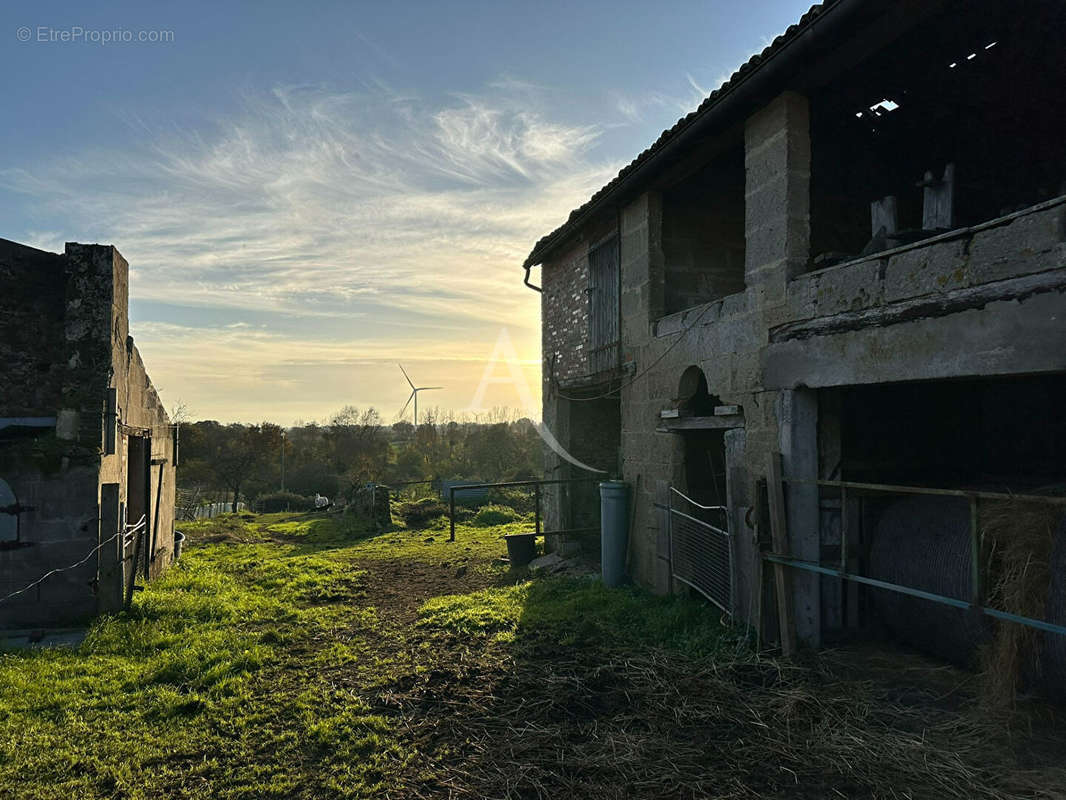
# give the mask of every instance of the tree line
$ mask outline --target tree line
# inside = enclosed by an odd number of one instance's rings
[[[256,424],[225,424],[210,420],[183,423],[180,427],[179,489],[207,498],[224,498],[236,512],[238,502],[254,504],[257,498],[283,489],[306,497],[318,493],[343,502],[358,488],[370,482],[389,485],[440,479],[499,481],[529,479],[542,474],[542,443],[532,420],[515,417],[502,408],[485,419],[459,420],[431,411],[422,416],[417,428],[407,420],[385,425],[376,409],[347,406],[322,423],[300,422],[287,428],[268,422]]]

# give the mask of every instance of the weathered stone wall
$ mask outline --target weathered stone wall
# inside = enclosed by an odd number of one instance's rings
[[[64,264],[61,256],[0,239],[0,320],[0,362],[3,366],[3,389],[0,393],[0,417],[53,416],[59,406],[66,364],[62,322],[65,312],[65,289]]]
[[[0,417],[25,416],[56,418],[55,426],[43,428],[10,427],[0,434],[0,476],[12,486],[20,504],[32,507],[19,515],[20,544],[0,551],[0,596],[16,589],[52,569],[76,563],[114,533],[118,523],[101,509],[101,489],[104,484],[118,484],[118,502],[127,503],[127,437],[121,432],[115,439],[115,453],[107,453],[106,426],[121,423],[137,435],[152,433],[151,499],[148,506],[153,516],[148,542],[156,547],[148,556],[149,571],[156,576],[168,563],[172,551],[175,477],[170,423],[128,334],[128,265],[112,246],[68,244],[64,255],[49,254],[9,243],[2,247],[5,283],[21,287],[26,303],[39,312],[39,322],[25,321],[42,345],[30,357],[12,352],[7,337],[0,356],[22,367],[0,402]],[[106,568],[119,559],[118,541],[106,546],[82,566],[47,579],[40,587],[0,605],[0,625],[7,627],[48,626],[82,623],[103,608],[113,608],[121,589],[107,582],[122,582],[122,575]],[[119,409],[117,420],[107,418],[108,388],[116,389]],[[35,387],[25,366],[34,361],[42,381]]]
[[[621,396],[622,472],[637,494],[630,567],[635,579],[660,591],[669,591],[662,520],[653,503],[664,500],[668,485],[684,488],[684,452],[680,434],[661,432],[660,410],[678,407],[680,376],[693,364],[703,371],[711,394],[742,408],[743,426],[726,433],[730,521],[735,543],[738,614],[746,619],[755,598],[756,544],[744,520],[772,450],[780,452],[786,477],[808,480],[829,476],[833,465],[833,409],[819,409],[819,387],[986,375],[1066,371],[1066,202],[1060,200],[925,243],[805,275],[810,251],[810,120],[805,97],[787,92],[750,117],[745,130],[745,289],[722,299],[663,316],[670,272],[664,268],[662,197],[654,191],[638,196],[621,210],[622,348],[627,374]],[[815,489],[796,484],[787,489],[791,549],[798,558],[817,560],[829,544]],[[798,573],[793,579],[797,629],[803,641],[819,643],[823,619],[833,619],[834,609],[823,609],[823,582]],[[567,416],[561,401],[545,391],[545,421]]]
[[[555,260],[544,265],[542,271],[542,350],[544,365],[543,375],[545,380],[565,381],[587,374],[587,352],[589,344],[588,269],[588,244],[582,241]]]

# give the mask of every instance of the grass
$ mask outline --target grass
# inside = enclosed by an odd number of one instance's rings
[[[95,622],[81,648],[0,653],[0,796],[36,798],[278,797],[371,797],[385,792],[389,776],[416,756],[392,719],[369,706],[365,688],[387,683],[398,666],[393,653],[382,653],[382,637],[415,646],[421,672],[431,667],[433,648],[424,646],[432,636],[461,630],[513,634],[520,625],[539,625],[537,616],[522,615],[533,591],[528,583],[433,599],[433,587],[415,628],[393,629],[365,584],[366,568],[378,562],[417,563],[444,571],[464,565],[482,586],[505,578],[503,534],[524,529],[521,521],[493,528],[462,525],[453,544],[442,521],[422,531],[394,530],[373,534],[339,515],[241,514],[181,525],[189,540],[181,563],[137,595],[129,611]],[[545,603],[537,613],[566,639],[566,620],[588,603],[602,605],[602,614],[585,622],[608,627],[641,605],[634,594],[617,598],[584,581],[571,592],[556,580],[533,594]]]
[[[699,657],[707,657],[740,644],[733,632],[724,629],[716,613],[710,613],[702,604],[678,597],[654,597],[635,589],[607,589],[597,579],[549,578],[540,581],[430,599],[420,610],[418,626],[466,635],[494,634],[497,639],[526,641],[544,639],[566,646],[610,641],[615,648],[661,648]]]
[[[234,797],[290,797],[307,785],[306,776],[286,766],[310,761],[348,776],[340,796],[372,790],[376,782],[375,758],[353,760],[353,755],[396,756],[395,746],[380,741],[384,720],[368,712],[355,695],[340,693],[317,678],[302,652],[342,627],[370,635],[378,627],[374,611],[351,605],[360,573],[341,552],[317,552],[301,546],[262,541],[255,526],[226,517],[218,523],[190,524],[191,545],[181,564],[139,594],[129,612],[96,622],[79,650],[16,652],[0,655],[0,795],[35,797],[155,797],[168,795]],[[195,544],[207,534],[227,536],[225,542]]]
[[[0,798],[249,798],[498,797],[827,796],[841,786],[847,796],[1045,796],[1014,790],[1037,769],[1013,773],[1006,745],[994,759],[973,716],[943,706],[942,692],[923,705],[903,708],[866,679],[846,682],[821,670],[778,664],[753,653],[705,604],[685,598],[655,598],[635,589],[609,590],[590,578],[529,578],[506,571],[502,535],[528,528],[523,520],[492,528],[463,523],[453,544],[441,520],[424,529],[375,532],[340,514],[239,514],[181,526],[189,538],[182,562],[137,595],[131,610],[95,622],[81,648],[0,653]]]

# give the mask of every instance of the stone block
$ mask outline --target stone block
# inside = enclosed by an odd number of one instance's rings
[[[915,248],[890,256],[885,260],[884,273],[884,299],[888,302],[946,292],[969,285],[970,279],[965,238],[933,243],[927,246]]]

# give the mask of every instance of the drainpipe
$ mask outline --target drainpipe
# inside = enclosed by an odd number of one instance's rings
[[[523,282],[526,286],[533,290],[537,292],[542,292],[542,288],[535,285],[530,282],[530,272],[532,268],[532,264],[524,266],[525,274]]]

